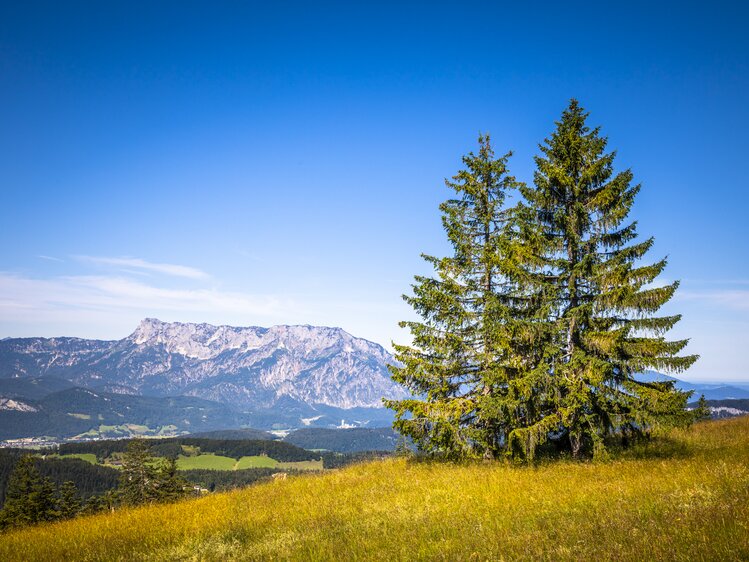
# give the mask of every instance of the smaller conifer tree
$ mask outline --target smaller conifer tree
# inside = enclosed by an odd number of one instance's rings
[[[32,456],[26,455],[19,460],[9,478],[5,504],[0,512],[0,527],[18,527],[56,519],[59,515],[56,510],[55,489],[50,480],[41,477]]]
[[[62,484],[59,490],[58,509],[60,518],[65,519],[73,518],[81,512],[81,503],[76,486],[72,481],[67,481]]]
[[[711,419],[712,413],[710,408],[705,397],[703,393],[699,399],[696,407],[693,412],[695,420],[699,421]]]
[[[128,445],[127,449],[122,458],[122,468],[120,474],[120,482],[118,490],[119,497],[122,502],[129,505],[136,505],[158,501],[158,492],[159,480],[154,457],[145,441],[141,439],[133,439]]]
[[[86,500],[81,509],[81,513],[87,515],[97,513],[102,511],[106,509],[107,507],[106,503],[102,495],[93,495]]]
[[[176,459],[173,456],[164,460],[158,471],[158,495],[159,501],[169,502],[181,499],[189,495],[192,489],[190,484],[178,471]]]

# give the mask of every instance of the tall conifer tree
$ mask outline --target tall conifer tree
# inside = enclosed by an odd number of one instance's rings
[[[514,315],[509,297],[515,289],[507,273],[515,267],[512,261],[514,237],[511,212],[504,208],[507,194],[519,185],[506,169],[510,153],[496,159],[488,136],[479,136],[479,154],[470,153],[463,158],[465,168],[445,184],[457,194],[440,206],[443,225],[453,251],[451,256],[442,258],[422,255],[435,271],[435,277],[416,276],[412,295],[403,297],[422,318],[422,322],[401,322],[401,326],[409,329],[413,337],[412,346],[395,345],[396,357],[403,366],[391,366],[392,378],[412,391],[413,398],[385,402],[396,414],[395,429],[414,440],[421,451],[453,457],[481,456],[492,457],[503,447],[510,428],[500,414],[495,398],[507,390],[508,366],[513,363],[508,325]]]
[[[626,220],[640,186],[632,183],[633,176],[630,170],[614,173],[614,152],[606,152],[607,139],[586,125],[587,114],[573,99],[550,137],[540,147],[541,155],[536,158],[535,187],[520,188],[538,225],[541,263],[530,264],[527,278],[531,291],[540,296],[539,326],[546,337],[539,342],[544,348],[544,388],[536,390],[536,403],[540,408],[510,434],[511,444],[531,457],[536,446],[549,438],[567,441],[575,457],[586,451],[602,452],[604,439],[613,430],[641,432],[657,425],[689,423],[690,417],[684,410],[689,394],[675,390],[670,382],[638,382],[635,374],[651,368],[679,372],[690,366],[698,357],[678,355],[688,340],[669,341],[663,336],[681,316],[657,316],[657,310],[673,296],[679,282],[659,287],[651,285],[666,266],[665,258],[645,265],[639,263],[653,245],[653,237],[636,243],[636,223]]]
[[[56,519],[59,514],[56,510],[55,491],[54,487],[49,479],[41,477],[32,456],[28,455],[21,458],[16,465],[9,479],[5,503],[0,513],[0,527],[23,526]]]

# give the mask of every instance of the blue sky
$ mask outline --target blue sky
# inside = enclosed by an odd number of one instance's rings
[[[113,339],[128,335],[141,317],[246,325],[293,323],[336,325],[385,345],[407,338],[395,324],[413,315],[400,298],[416,273],[428,273],[418,254],[448,252],[436,206],[449,195],[442,180],[458,171],[461,155],[475,148],[478,132],[490,132],[498,152],[514,150],[510,168],[520,180],[532,181],[533,156],[571,96],[577,97],[618,152],[618,169],[630,167],[643,187],[633,211],[641,235],[657,238],[651,258],[670,256],[664,280],[682,279],[682,288],[665,312],[682,312],[685,318],[671,335],[691,338],[689,350],[703,357],[683,378],[690,380],[749,380],[744,351],[749,343],[748,140],[749,42],[744,28],[749,12],[743,3],[602,3],[388,2],[367,3],[109,2],[68,3],[4,2],[0,7],[0,319],[0,337],[70,335]]]

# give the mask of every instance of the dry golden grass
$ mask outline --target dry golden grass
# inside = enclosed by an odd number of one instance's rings
[[[498,463],[461,465],[394,460],[368,463],[322,474],[298,477],[176,504],[138,508],[31,528],[0,536],[0,560],[546,560],[749,560],[749,418],[700,424],[605,463],[579,463],[564,461],[529,467]]]

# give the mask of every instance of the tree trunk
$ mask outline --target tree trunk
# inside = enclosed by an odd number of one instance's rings
[[[570,442],[573,459],[579,459],[582,448],[582,437],[580,433],[574,432],[576,433],[570,433]]]

